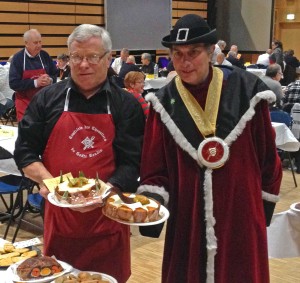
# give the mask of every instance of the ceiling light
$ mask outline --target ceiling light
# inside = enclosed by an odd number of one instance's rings
[[[287,14],[286,19],[289,20],[294,20],[295,18],[295,14]]]

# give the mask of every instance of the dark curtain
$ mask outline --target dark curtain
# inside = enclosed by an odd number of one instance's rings
[[[208,0],[207,21],[209,25],[212,29],[216,28],[217,24],[217,1],[219,0]]]

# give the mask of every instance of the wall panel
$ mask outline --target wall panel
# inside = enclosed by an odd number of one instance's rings
[[[43,41],[43,48],[48,51],[51,56],[55,58],[60,53],[67,51],[66,44],[67,37],[77,25],[84,23],[89,23],[101,26],[105,26],[104,4],[104,0],[43,0],[21,1],[8,1],[0,0],[0,60],[6,60],[10,55],[15,53],[23,47],[23,33],[30,28],[36,28],[41,32]],[[207,16],[207,1],[172,1],[172,27],[180,16],[189,13],[196,13],[206,18]],[[168,50],[152,50],[154,56],[168,56]],[[139,54],[138,50],[133,52]],[[113,55],[119,53],[114,51]]]
[[[8,1],[5,1],[1,3],[0,7],[0,11],[9,11],[16,12],[14,11],[23,12],[28,12],[28,3],[23,3],[25,2],[20,3]]]

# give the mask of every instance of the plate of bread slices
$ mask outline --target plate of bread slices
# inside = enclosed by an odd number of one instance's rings
[[[8,241],[1,239],[0,240],[0,269],[5,269],[11,265],[25,260],[25,259],[33,257],[37,257],[40,253],[39,249],[35,247],[25,247],[19,248],[17,247],[12,243]]]

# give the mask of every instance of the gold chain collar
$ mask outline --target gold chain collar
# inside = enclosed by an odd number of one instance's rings
[[[212,80],[209,87],[206,102],[205,109],[204,111],[192,94],[185,87],[178,75],[175,80],[178,91],[187,109],[199,130],[204,137],[204,138],[210,135],[214,135],[216,130],[216,123],[218,112],[221,93],[223,80],[223,73],[220,69],[213,67],[213,73]]]

